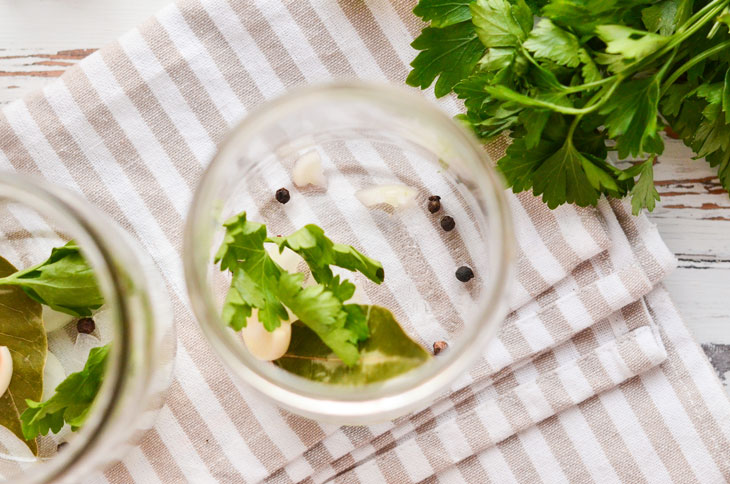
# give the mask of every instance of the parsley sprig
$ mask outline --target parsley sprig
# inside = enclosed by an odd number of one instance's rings
[[[42,263],[24,270],[18,271],[0,279],[0,286],[20,286],[30,298],[57,311],[80,317],[88,317],[103,305],[104,300],[98,285],[93,269],[84,257],[75,241],[71,241],[63,246],[53,248],[50,257]]]
[[[485,141],[507,131],[514,140],[497,164],[515,193],[530,189],[552,208],[567,202],[582,206],[595,205],[602,194],[614,197],[631,196],[634,214],[645,208],[652,211],[659,196],[653,181],[653,164],[665,147],[659,132],[669,125],[698,156],[717,168],[721,186],[730,191],[730,0],[420,0],[413,13],[431,23],[411,45],[420,52],[414,60],[406,83],[425,89],[435,82],[435,94],[439,97],[454,91],[464,102],[467,112],[457,117]],[[616,151],[618,158],[634,162],[623,170],[606,161],[608,151]]]
[[[346,303],[354,294],[356,286],[332,272],[331,265],[360,272],[378,285],[384,281],[384,271],[381,263],[366,256],[350,246],[334,243],[324,235],[324,231],[316,225],[307,225],[286,237],[268,237],[265,225],[247,220],[245,211],[224,222],[226,233],[215,258],[221,269],[232,272],[231,286],[227,294],[222,313],[223,320],[237,332],[245,327],[254,307],[258,309],[258,319],[268,331],[273,331],[289,318],[287,308],[304,324],[310,328],[348,366],[354,365],[359,359],[358,343],[369,337],[367,318],[359,305]],[[317,284],[304,288],[304,274],[287,272],[271,258],[265,247],[266,242],[276,244],[282,252],[286,247],[299,254],[308,265]]]
[[[25,400],[28,407],[21,415],[22,431],[26,439],[30,440],[39,435],[45,435],[50,431],[57,434],[66,423],[70,425],[73,431],[78,430],[86,420],[102,383],[106,371],[108,356],[111,345],[107,345],[91,349],[84,367],[81,371],[72,373],[57,386],[53,396],[44,402],[36,402],[32,400]]]

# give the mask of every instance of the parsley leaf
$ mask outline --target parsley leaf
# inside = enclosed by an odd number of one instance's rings
[[[435,95],[439,97],[446,96],[458,82],[467,77],[484,53],[484,47],[477,36],[474,26],[469,20],[442,28],[426,27],[419,37],[415,39],[411,45],[415,49],[421,51],[411,64],[413,68],[406,80],[406,84],[424,89],[430,86],[438,76],[434,89]]]
[[[674,33],[677,27],[683,23],[690,17],[693,0],[662,0],[662,1],[643,9],[641,13],[643,23],[650,32],[658,33],[664,36],[668,36]]]
[[[718,168],[718,177],[722,186],[728,191],[730,191],[730,151],[726,150],[724,151],[717,151],[713,153],[706,158],[710,165]]]
[[[486,48],[499,47],[519,47],[525,40],[533,25],[533,18],[530,10],[523,0],[518,0],[513,4],[506,0],[477,0],[470,6],[474,27],[481,42]]]
[[[359,357],[359,353],[357,345],[358,334],[345,326],[347,314],[343,309],[342,302],[322,285],[310,286],[302,289],[301,285],[305,277],[301,273],[293,274],[285,273],[282,277],[280,283],[280,292],[281,300],[296,314],[300,321],[313,330],[328,347],[349,366],[356,363]]]
[[[654,52],[664,45],[668,40],[666,37],[648,32],[642,31],[619,25],[599,25],[595,30],[598,37],[606,43],[606,52],[610,54],[618,54],[624,59],[637,59],[645,57]]]
[[[267,238],[266,228],[263,224],[247,221],[245,212],[238,216],[233,217],[224,223],[226,233],[222,244],[215,258],[216,263],[220,262],[222,270],[230,269],[233,274],[233,281],[224,305],[223,316],[228,324],[239,330],[245,325],[245,321],[254,307],[259,309],[258,318],[269,332],[280,326],[282,320],[288,319],[288,314],[279,297],[279,280],[283,271],[271,258],[263,246]]]
[[[625,171],[621,178],[628,179],[632,179],[638,175],[639,177],[634,186],[629,193],[631,194],[632,213],[637,216],[645,206],[651,212],[655,207],[655,202],[660,200],[660,196],[654,185],[653,174],[653,164],[654,158],[652,157],[644,161]]]
[[[110,344],[104,346],[91,349],[84,367],[81,371],[71,374],[56,387],[54,395],[45,402],[36,402],[32,400],[26,400],[28,407],[21,415],[22,430],[26,439],[30,440],[39,435],[45,435],[50,431],[58,433],[66,422],[74,431],[81,427],[86,419],[102,383],[106,368]]]
[[[624,158],[630,155],[637,156],[647,152],[652,153],[658,153],[662,151],[663,143],[657,132],[659,126],[657,121],[659,94],[659,83],[656,78],[647,78],[627,82],[621,85],[600,111],[601,114],[607,115],[606,121],[609,137],[617,139],[617,146],[620,158]]]
[[[470,19],[471,15],[469,5],[474,0],[420,0],[417,6],[413,9],[413,13],[427,22],[431,21],[431,26],[440,28],[459,23]]]
[[[55,310],[79,317],[91,316],[92,312],[102,306],[104,301],[97,283],[93,270],[81,253],[79,247],[73,240],[63,246],[53,249],[49,258],[44,262],[36,266],[12,274],[0,279],[0,285],[9,285],[20,286],[30,298]]]
[[[308,224],[287,237],[277,237],[270,239],[279,246],[281,252],[287,247],[300,255],[309,266],[313,276],[317,282],[327,285],[333,280],[334,276],[330,266],[332,265],[352,271],[359,271],[372,281],[378,284],[382,283],[384,279],[384,271],[381,263],[366,256],[350,246],[335,243],[325,236],[322,228],[312,224]]]
[[[543,195],[543,199],[551,209],[565,202],[574,203],[580,206],[594,205],[597,201],[599,195],[593,187],[584,169],[585,165],[591,166],[591,162],[576,149],[571,141],[566,141],[557,151],[549,156],[535,171],[533,175],[533,191],[535,195]],[[597,175],[593,175],[594,180]]]
[[[536,57],[550,60],[558,64],[570,67],[577,67],[581,62],[581,47],[577,37],[569,32],[558,27],[549,19],[542,19],[530,34],[528,39],[523,44],[525,48],[534,53]]]
[[[722,90],[721,99],[722,110],[725,114],[725,123],[730,124],[730,67],[726,71],[723,82],[723,86]]]
[[[568,26],[580,35],[590,35],[599,24],[620,24],[626,19],[631,19],[634,15],[632,10],[654,2],[651,0],[552,0],[546,4],[542,10],[542,15],[561,25]]]

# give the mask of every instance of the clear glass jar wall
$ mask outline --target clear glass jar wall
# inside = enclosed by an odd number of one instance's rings
[[[48,351],[44,371],[43,399],[49,398],[57,384],[70,374],[83,368],[90,350],[112,342],[104,379],[89,416],[81,428],[73,433],[67,424],[59,433],[39,436],[37,456],[5,427],[0,426],[0,482],[26,483],[75,482],[122,457],[152,425],[170,382],[176,345],[171,315],[164,285],[152,261],[132,237],[126,233],[107,216],[72,193],[44,182],[12,173],[1,173],[0,178],[0,255],[19,269],[39,264],[47,259],[53,249],[75,239],[94,271],[104,299],[104,305],[93,316],[96,327],[89,333],[77,329],[76,318],[65,318],[43,306],[43,317],[47,332]]]
[[[187,222],[184,255],[188,292],[199,323],[218,355],[240,381],[249,384],[285,408],[305,416],[341,423],[360,424],[390,419],[422,406],[466,371],[504,318],[513,247],[511,222],[501,183],[482,147],[465,130],[421,97],[397,88],[350,83],[304,88],[261,106],[232,131],[207,170],[196,193]],[[271,364],[256,360],[245,348],[239,335],[224,325],[219,313],[231,278],[215,266],[212,259],[223,237],[222,221],[245,210],[249,218],[267,224],[270,236],[289,233],[310,222],[321,226],[333,241],[352,245],[371,257],[383,260],[386,278],[381,288],[351,276],[372,302],[390,308],[409,335],[429,349],[436,338],[449,340],[450,350],[417,369],[383,382],[352,387],[323,384],[297,377]],[[406,185],[417,192],[415,205],[403,210],[364,206],[355,194],[360,190],[382,185]],[[327,187],[298,187],[291,179],[296,162],[309,155],[321,160]],[[455,280],[454,270],[467,260],[477,276],[469,286]],[[424,210],[430,194],[442,196],[443,211],[433,216]],[[444,232],[438,220],[448,213],[456,219],[456,230]],[[283,206],[273,195],[280,186],[291,191],[291,200]]]

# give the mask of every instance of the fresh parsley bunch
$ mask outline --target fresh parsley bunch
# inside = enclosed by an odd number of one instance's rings
[[[729,0],[696,1],[685,0],[420,0],[413,13],[431,23],[411,45],[420,52],[415,59],[406,83],[425,89],[435,82],[435,93],[439,98],[453,91],[465,102],[466,113],[458,117],[481,138],[488,141],[506,130],[514,140],[497,164],[515,193],[530,189],[552,208],[567,202],[582,206],[595,205],[602,194],[619,198],[630,194],[635,215],[644,207],[652,211],[659,196],[653,184],[653,163],[665,147],[659,132],[667,125],[700,157],[717,167],[722,186],[730,191],[730,69]],[[616,151],[619,159],[644,159],[623,170],[606,161],[608,151]]]

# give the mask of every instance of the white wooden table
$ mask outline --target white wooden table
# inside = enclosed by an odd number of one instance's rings
[[[730,198],[723,190],[713,172],[704,161],[691,161],[691,153],[679,142],[669,144],[656,169],[656,177],[662,201],[651,216],[671,249],[679,258],[679,268],[667,279],[666,284],[690,327],[723,378],[730,369]],[[0,0],[0,105],[9,102],[59,76],[64,70],[156,12],[171,0]]]

